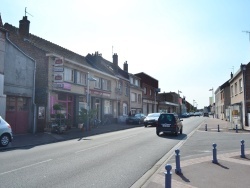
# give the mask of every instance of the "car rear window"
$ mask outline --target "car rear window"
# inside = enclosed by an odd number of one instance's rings
[[[175,122],[175,118],[174,115],[170,114],[161,114],[159,118],[159,123],[174,123]]]

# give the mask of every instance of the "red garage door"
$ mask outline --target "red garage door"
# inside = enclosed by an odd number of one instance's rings
[[[13,133],[16,134],[27,133],[28,131],[28,127],[29,121],[28,123],[29,110],[29,106],[30,98],[22,97],[7,96],[6,105],[6,121],[11,125]]]

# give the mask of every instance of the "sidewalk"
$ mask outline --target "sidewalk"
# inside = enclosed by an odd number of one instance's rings
[[[234,188],[236,187],[241,188],[249,187],[250,161],[250,130],[238,130],[238,134],[235,129],[227,128],[231,125],[227,122],[219,119],[207,118],[192,135],[177,148],[173,148],[173,151],[160,167],[144,184],[142,188],[165,188],[165,171],[166,173],[165,165],[170,164],[172,168],[171,173],[172,173],[171,184],[171,188],[209,188],[213,187],[220,188]],[[175,173],[176,167],[176,155],[175,150],[179,148],[180,154],[180,174]],[[217,158],[218,164],[213,163],[213,143],[217,143]],[[245,140],[245,158],[241,158],[241,140]],[[218,124],[221,130],[218,133]],[[207,123],[207,130],[204,129]]]
[[[77,139],[89,136],[100,134],[117,131],[127,129],[133,128],[139,126],[143,126],[141,125],[127,125],[124,123],[120,123],[122,124],[113,124],[109,125],[101,126],[94,128],[89,131],[82,131],[78,128],[73,128],[61,134],[59,134],[48,132],[32,134],[32,133],[23,134],[15,135],[13,141],[6,147],[0,147],[0,151],[9,150],[17,148],[30,147],[51,143],[63,141],[73,139]]]

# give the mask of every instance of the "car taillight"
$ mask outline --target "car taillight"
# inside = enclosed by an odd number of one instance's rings
[[[8,128],[12,128],[11,127],[8,123],[7,127],[8,125]]]

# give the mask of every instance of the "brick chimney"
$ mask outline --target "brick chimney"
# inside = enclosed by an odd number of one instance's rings
[[[19,32],[20,34],[25,36],[28,37],[29,35],[29,28],[30,22],[27,18],[27,16],[24,16],[22,20],[19,21]]]
[[[115,53],[114,52],[113,58],[114,70],[116,74],[118,71],[118,55]]]
[[[128,66],[127,61],[125,61],[123,66],[123,70],[127,72],[128,72]]]
[[[2,18],[1,17],[1,13],[0,15],[0,27],[3,27]]]

